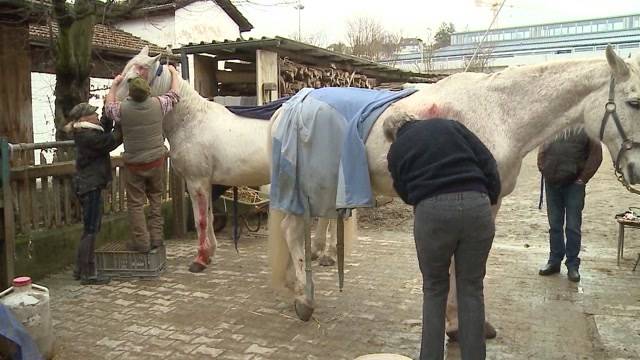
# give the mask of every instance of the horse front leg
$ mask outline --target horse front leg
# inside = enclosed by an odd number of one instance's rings
[[[301,320],[305,321],[309,320],[314,310],[313,280],[310,276],[307,278],[304,243],[305,233],[305,222],[302,216],[287,214],[282,222],[282,228],[291,258],[291,264],[295,277],[295,281],[293,285],[293,290],[295,298],[295,309],[298,316]],[[311,266],[309,262],[307,266]]]
[[[186,182],[191,199],[198,241],[198,251],[195,259],[189,267],[189,271],[196,273],[201,272],[211,263],[211,257],[215,255],[217,243],[213,229],[213,215],[211,207],[210,186],[207,182],[202,181],[200,182]]]
[[[330,222],[328,218],[318,218],[316,229],[312,238],[312,260],[316,260],[320,258],[325,250],[327,234],[327,229]]]

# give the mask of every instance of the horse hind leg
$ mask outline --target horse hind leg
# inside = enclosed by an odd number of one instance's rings
[[[330,218],[318,218],[316,226],[316,230],[312,238],[312,260],[318,260],[324,253],[327,241],[327,229],[330,225]]]
[[[321,255],[319,258],[319,264],[322,266],[335,266],[337,259],[337,219],[326,219],[327,221],[324,231],[325,237],[328,231],[329,236]]]
[[[296,313],[301,320],[308,321],[313,313],[315,305],[313,298],[313,279],[309,279],[310,283],[307,283],[305,267],[305,254],[304,245],[305,230],[309,231],[309,229],[305,229],[304,221],[303,217],[291,214],[287,214],[282,223],[284,233],[291,257],[291,263],[295,272],[296,280],[294,287],[295,302],[294,302]],[[305,291],[308,286],[310,291]]]
[[[211,258],[214,254],[217,246],[217,242],[213,230],[213,216],[211,206],[209,186],[204,183],[197,183],[187,182],[188,189],[190,194],[196,227],[198,242],[198,251],[195,259],[189,267],[189,271],[196,273],[201,272],[211,263]]]

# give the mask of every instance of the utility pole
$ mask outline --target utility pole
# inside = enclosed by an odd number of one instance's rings
[[[294,9],[298,10],[298,41],[302,41],[301,32],[301,10],[305,9],[304,8],[304,6],[301,2],[301,0],[298,0],[298,2],[294,7]]]

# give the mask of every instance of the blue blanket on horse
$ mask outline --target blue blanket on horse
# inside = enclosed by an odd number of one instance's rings
[[[365,146],[366,139],[372,126],[382,112],[392,103],[415,92],[415,88],[396,92],[352,88],[302,89],[282,106],[283,111],[273,136],[270,204],[273,208],[302,216],[307,211],[311,216],[336,217],[336,209],[348,209],[374,206],[374,199],[370,182]]]
[[[270,120],[274,113],[286,102],[292,97],[288,96],[286,97],[280,98],[269,103],[263,105],[257,106],[225,106],[229,111],[237,115],[250,118],[264,120]]]

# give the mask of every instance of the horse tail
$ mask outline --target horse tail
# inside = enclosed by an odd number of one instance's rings
[[[344,247],[345,255],[349,255],[357,243],[358,235],[357,214],[357,210],[352,210],[352,216],[344,219]]]
[[[281,289],[285,287],[286,283],[287,269],[290,259],[290,254],[283,229],[283,223],[285,215],[283,212],[274,209],[270,209],[269,214],[269,223],[268,227],[269,231],[269,239],[268,252],[271,271],[271,284],[274,288]]]

